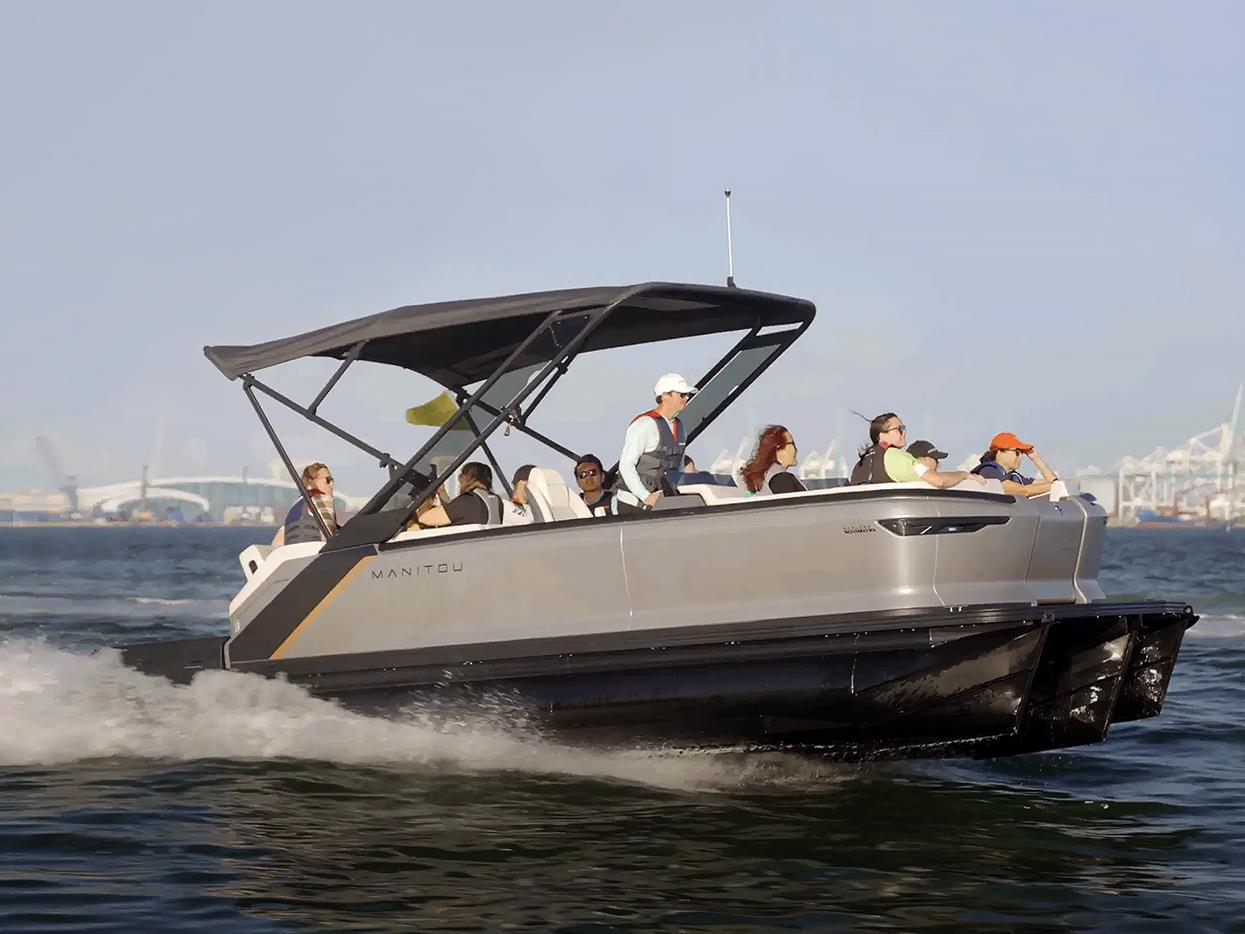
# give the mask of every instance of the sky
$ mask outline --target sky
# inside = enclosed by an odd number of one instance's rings
[[[275,457],[241,392],[202,357],[203,344],[251,344],[402,305],[556,288],[662,280],[721,283],[727,274],[722,189],[733,189],[735,275],[739,285],[809,298],[819,307],[815,325],[695,446],[702,464],[767,422],[786,423],[805,452],[858,445],[865,425],[850,412],[893,411],[960,461],[1004,429],[1036,444],[1062,472],[1174,444],[1225,419],[1245,370],[1245,189],[1242,172],[1245,6],[1231,3],[631,3],[610,8],[582,3],[23,3],[0,0],[0,306],[5,364],[0,369],[0,489],[51,486],[34,437],[48,435],[65,469],[86,484],[132,479],[156,453],[161,474],[264,472]],[[668,369],[699,377],[720,346],[711,340],[585,357],[532,423],[575,449],[616,456],[628,420],[651,405],[651,384]],[[353,369],[323,410],[394,455],[410,454],[428,434],[403,422],[403,410],[436,395],[429,380],[375,366]],[[345,493],[365,493],[376,481],[369,461],[294,419],[277,419],[294,458],[329,460]],[[333,364],[313,360],[268,374],[277,386],[308,402]]]

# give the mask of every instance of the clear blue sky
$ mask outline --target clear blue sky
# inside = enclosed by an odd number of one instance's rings
[[[1223,419],[1245,370],[1245,225],[1241,106],[1245,6],[1230,3],[876,4],[551,4],[9,2],[0,5],[0,280],[3,328],[0,488],[48,484],[32,439],[52,435],[68,468],[93,483],[134,477],[165,415],[164,472],[256,469],[272,457],[241,394],[200,355],[204,343],[251,343],[407,303],[550,288],[662,279],[720,282],[725,274],[721,188],[733,187],[739,284],[809,297],[820,307],[816,326],[699,447],[705,461],[757,423],[784,420],[806,450],[859,440],[852,410],[894,409],[959,459],[1003,428],[1037,442],[1061,470],[1174,443]],[[612,455],[660,371],[701,368],[705,352],[666,347],[595,364],[537,422],[574,446]],[[373,371],[346,385],[334,413],[398,454],[424,437],[401,422],[403,409],[434,394],[427,381]],[[352,493],[365,484],[365,464],[295,428],[290,445],[297,456],[333,456]],[[312,365],[283,384],[305,394],[322,369]]]

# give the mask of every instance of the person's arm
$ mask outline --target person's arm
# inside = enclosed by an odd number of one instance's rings
[[[1048,493],[1054,481],[1046,479],[1032,481],[1027,484],[1022,484],[1009,480],[1003,480],[1002,485],[1004,493],[1016,496],[1030,498]]]
[[[940,471],[933,469],[928,469],[921,475],[921,479],[932,486],[941,489],[949,488],[967,480],[981,486],[985,486],[985,477],[966,471]]]
[[[624,445],[619,462],[619,476],[625,488],[640,501],[652,506],[660,496],[660,491],[650,492],[639,477],[636,466],[640,457],[645,451],[656,447],[659,440],[656,426],[650,417],[642,417],[632,422],[625,435]]]
[[[418,517],[418,524],[422,527],[443,527],[451,524],[451,519],[445,507],[439,505],[431,508]]]
[[[1054,471],[1050,469],[1036,449],[1029,451],[1028,456],[1041,473],[1043,479],[1047,484],[1047,489],[1049,489],[1049,484],[1055,482],[1058,478]]]
[[[283,523],[278,529],[273,538],[270,547],[274,549],[284,546],[285,531],[285,527]]]

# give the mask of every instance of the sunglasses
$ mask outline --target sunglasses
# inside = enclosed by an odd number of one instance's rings
[[[902,424],[902,423],[891,427],[886,429],[881,433],[888,433],[892,431],[897,431],[901,433],[906,433],[906,425]]]
[[[597,475],[601,472],[595,468],[579,471],[575,473],[576,479],[587,479]]]

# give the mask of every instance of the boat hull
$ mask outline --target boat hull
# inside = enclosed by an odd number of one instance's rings
[[[541,639],[265,661],[232,666],[244,672],[285,679],[356,709],[377,710],[419,705],[422,714],[458,719],[466,712],[587,743],[709,748],[788,749],[844,759],[925,756],[1001,756],[1102,741],[1112,723],[1154,716],[1160,711],[1183,633],[1196,619],[1188,606],[1164,603],[1101,603],[1085,605],[940,608],[565,638]],[[226,667],[223,639],[127,647],[123,658],[134,667],[185,682],[201,669]]]

